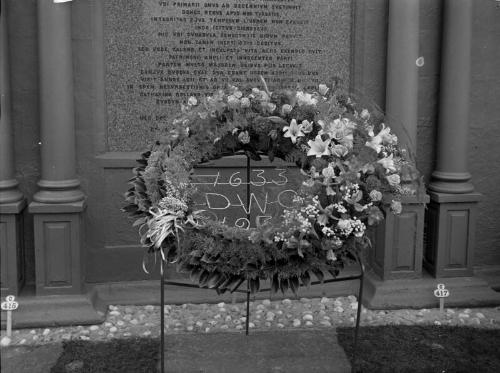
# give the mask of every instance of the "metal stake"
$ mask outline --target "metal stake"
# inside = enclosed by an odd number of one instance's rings
[[[164,338],[164,326],[165,322],[164,317],[164,303],[165,305],[164,298],[164,271],[165,271],[163,258],[162,257],[160,266],[161,274],[161,293],[160,298],[161,305],[160,309],[161,315],[160,314],[161,333],[160,344],[161,352],[160,350],[161,360],[161,367],[160,369],[161,373],[164,373],[165,355],[164,351],[165,347]]]

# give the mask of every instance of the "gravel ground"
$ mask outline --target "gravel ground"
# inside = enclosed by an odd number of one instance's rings
[[[116,306],[110,305],[105,323],[97,325],[14,330],[10,342],[5,335],[5,329],[2,333],[1,346],[14,345],[38,345],[72,339],[91,340],[106,340],[112,338],[124,338],[133,336],[158,337],[160,333],[160,307],[151,305],[143,306]],[[292,300],[288,299],[272,301],[268,300],[250,302],[250,321],[249,325],[252,330],[294,329],[299,328],[323,328],[354,325],[357,306],[356,296],[334,298],[321,298]],[[165,306],[165,330],[167,334],[181,333],[242,332],[245,328],[246,303],[217,304],[189,304]],[[394,324],[405,325],[423,324],[472,326],[483,328],[500,328],[500,307],[492,308],[456,309],[447,308],[443,314],[437,309],[405,310],[370,310],[363,308],[361,320],[361,326]]]

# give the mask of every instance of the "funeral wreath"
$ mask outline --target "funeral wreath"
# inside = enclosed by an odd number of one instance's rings
[[[365,109],[359,109],[354,101],[335,87],[322,85],[312,92],[299,89],[270,92],[264,82],[262,88],[240,89],[232,85],[205,98],[190,97],[177,116],[162,132],[161,138],[142,156],[131,180],[131,187],[126,194],[127,206],[122,209],[135,219],[134,226],[138,227],[142,243],[149,252],[175,264],[178,271],[190,274],[191,279],[203,287],[213,288],[218,291],[233,290],[244,280],[248,280],[252,292],[258,291],[261,280],[270,280],[272,291],[296,291],[302,285],[308,286],[313,274],[321,281],[326,276],[337,276],[347,263],[354,261],[362,249],[368,247],[367,229],[381,222],[387,213],[401,213],[400,196],[417,193],[420,184],[419,175],[406,150],[399,145],[397,136],[377,117]],[[193,168],[203,162],[238,153],[244,154],[253,160],[281,158],[298,166],[303,176],[302,187],[293,200],[293,206],[284,209],[282,215],[254,228],[238,228],[208,217],[192,202],[197,190],[192,180]]]

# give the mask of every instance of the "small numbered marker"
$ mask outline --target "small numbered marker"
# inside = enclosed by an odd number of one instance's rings
[[[15,297],[12,295],[10,295],[6,297],[6,301],[2,302],[1,305],[1,309],[5,311],[7,311],[7,323],[6,327],[7,331],[7,337],[11,338],[10,337],[12,332],[12,311],[17,309],[19,304],[15,301]]]
[[[446,289],[444,284],[438,284],[437,287],[438,288],[434,290],[434,293],[435,297],[439,298],[440,302],[440,311],[443,312],[444,312],[444,298],[449,297],[450,293],[449,290]]]

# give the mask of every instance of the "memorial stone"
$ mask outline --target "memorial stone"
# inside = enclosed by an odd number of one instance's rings
[[[351,39],[351,0],[223,0],[174,1],[144,0],[105,0],[106,101],[108,118],[108,147],[110,151],[141,151],[158,136],[157,130],[171,118],[189,96],[202,96],[211,94],[218,88],[231,84],[241,87],[260,85],[259,75],[263,77],[271,89],[301,86],[305,88],[316,88],[319,83],[331,83],[337,76],[348,86]]]

